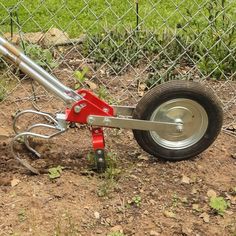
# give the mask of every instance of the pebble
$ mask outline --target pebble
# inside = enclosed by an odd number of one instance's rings
[[[236,159],[236,153],[232,154],[231,153],[231,157],[234,159]]]
[[[163,213],[165,217],[170,218],[176,218],[176,217],[175,213],[174,213],[170,211],[166,211],[168,210],[164,211],[164,213]]]
[[[144,212],[144,215],[148,215],[149,213],[146,209]]]
[[[101,218],[100,217],[100,213],[96,211],[95,213],[94,211],[94,217],[97,219]]]
[[[191,181],[190,178],[184,175],[183,174],[181,181],[181,183],[190,184]]]
[[[121,225],[117,225],[111,228],[112,233],[113,232],[118,232],[123,233],[123,229]]]
[[[187,236],[193,235],[192,234],[192,229],[187,226],[183,225],[181,231],[182,229],[182,233]]]
[[[211,189],[207,191],[207,195],[209,198],[214,197],[218,196],[217,195],[215,191]]]
[[[132,216],[128,218],[128,222],[130,223],[133,222],[134,218],[133,216]]]
[[[101,230],[96,230],[97,235],[98,234],[102,234],[104,232]]]
[[[150,231],[150,236],[158,236],[161,235],[157,232],[153,230]]]

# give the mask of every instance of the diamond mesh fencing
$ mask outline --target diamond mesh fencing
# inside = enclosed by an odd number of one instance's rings
[[[122,105],[134,105],[153,86],[172,80],[196,80],[213,90],[222,103],[225,114],[224,130],[232,135],[236,135],[236,8],[236,2],[232,0],[173,0],[168,1],[156,0],[137,1],[129,0],[118,1],[106,0],[43,0],[39,1],[21,0],[11,0],[7,1],[0,1],[0,32],[2,36],[20,47],[30,57],[65,84],[73,89],[88,88],[110,103]],[[9,125],[9,115],[14,116],[15,112],[31,107],[52,112],[60,110],[64,107],[58,100],[12,65],[0,58],[0,103],[3,120],[1,125]]]

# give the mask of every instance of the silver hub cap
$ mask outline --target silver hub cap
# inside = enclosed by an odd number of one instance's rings
[[[165,125],[157,131],[150,131],[151,136],[156,143],[161,146],[168,149],[182,149],[190,147],[196,143],[202,138],[206,131],[208,126],[208,117],[206,112],[204,108],[198,103],[192,100],[179,98],[168,101],[159,106],[152,114],[150,119],[151,121],[168,122],[176,123],[176,125]]]

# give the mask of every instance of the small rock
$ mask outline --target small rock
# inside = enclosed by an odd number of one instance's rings
[[[85,80],[85,82],[89,87],[90,89],[94,91],[95,90],[96,90],[98,86],[93,82],[89,80]]]
[[[144,155],[139,155],[138,158],[140,160],[145,160],[145,161],[149,160],[148,156]]]
[[[197,192],[197,191],[194,187],[191,192],[191,194],[196,194]]]
[[[100,213],[96,211],[95,213],[94,211],[94,217],[97,219],[101,218],[100,217]]]
[[[4,140],[9,138],[11,136],[9,134],[5,129],[1,128],[0,129],[0,140]]]
[[[199,211],[199,205],[197,204],[192,204],[192,209],[198,211]]]
[[[197,169],[201,171],[204,169],[201,165],[197,165]]]
[[[12,180],[11,181],[11,186],[14,187],[20,183],[21,181],[18,179],[14,179]]]
[[[107,218],[105,219],[106,223],[111,225],[111,219],[109,218]]]
[[[144,212],[144,215],[148,215],[149,213],[146,209]]]
[[[111,228],[111,232],[118,232],[123,233],[123,229],[121,225],[117,225]]]
[[[209,198],[214,197],[218,196],[217,195],[215,191],[211,189],[207,191],[207,195]]]
[[[151,205],[156,205],[156,201],[154,199],[150,199],[149,201]]]
[[[132,216],[128,218],[128,222],[131,223],[133,222],[134,218],[133,216]]]
[[[98,229],[97,231],[96,229],[96,234],[102,234],[104,232],[102,230]]]
[[[164,213],[163,213],[165,217],[170,218],[176,218],[176,217],[175,213],[174,213],[170,211],[166,211],[168,210],[164,211]]]
[[[187,236],[190,235],[188,236],[192,235],[192,228],[191,230],[188,226],[184,225],[183,225],[181,229],[183,234]]]
[[[236,159],[236,153],[232,153],[234,154],[231,154],[231,157],[234,159]]]
[[[135,175],[132,174],[128,176],[132,178],[134,179],[138,179],[139,178]]]
[[[190,178],[184,175],[183,175],[181,180],[181,184],[182,183],[190,184],[191,180]]]
[[[161,235],[157,232],[153,230],[150,231],[150,236],[158,236]]]
[[[149,194],[154,197],[156,196],[160,196],[159,195],[158,191],[154,191]]]
[[[124,229],[124,234],[127,235],[133,235],[137,232],[134,230],[129,228],[125,228],[127,229]]]
[[[69,38],[68,34],[56,28],[51,28],[53,29],[48,30],[43,36],[41,40],[42,44],[45,46],[51,46],[57,44],[62,44],[68,41],[69,39]]]
[[[202,213],[199,217],[204,219],[202,220],[207,223],[209,223],[210,217],[206,212]]]
[[[224,212],[229,215],[233,215],[235,213],[232,211],[228,211],[230,210]]]

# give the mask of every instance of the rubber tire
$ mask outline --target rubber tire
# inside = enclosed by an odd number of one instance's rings
[[[100,174],[105,172],[106,170],[106,162],[104,158],[103,162],[101,162],[97,161],[97,172],[100,173]]]
[[[134,119],[149,120],[153,112],[162,104],[173,99],[180,98],[190,99],[200,104],[205,110],[208,116],[208,126],[206,131],[202,138],[196,143],[186,148],[180,149],[170,149],[160,146],[151,136],[149,131],[133,130],[134,137],[143,150],[152,155],[156,157],[171,161],[175,161],[188,159],[196,156],[205,150],[214,142],[221,130],[223,121],[223,112],[221,106],[219,102],[213,93],[207,88],[200,84],[196,82],[190,81],[171,81],[164,84],[155,87],[148,92],[140,101],[134,111],[133,116]]]

